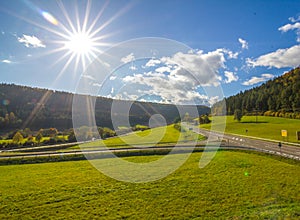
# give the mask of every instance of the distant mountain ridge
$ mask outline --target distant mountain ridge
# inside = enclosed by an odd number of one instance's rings
[[[0,84],[0,132],[7,130],[25,128],[27,127],[33,130],[37,130],[41,128],[48,128],[53,127],[59,129],[65,129],[72,128],[72,103],[74,94],[70,93],[30,87],[11,84]],[[133,127],[136,124],[148,125],[151,115],[156,114],[161,114],[165,119],[168,124],[173,122],[174,119],[179,116],[179,115],[176,105],[140,102],[134,102],[130,109],[130,113],[129,120]],[[122,104],[128,104],[128,101],[115,100],[102,97],[96,97],[95,114],[96,121],[98,126],[112,128],[111,115],[111,108],[113,101]],[[210,107],[198,105],[197,108],[200,115],[203,114],[210,113]],[[187,113],[192,114],[191,108],[193,107],[186,105],[179,106]],[[123,115],[118,115],[119,118],[126,117]],[[190,115],[196,117],[199,115]]]
[[[282,75],[266,82],[259,86],[243,92],[240,92],[237,94],[224,99],[226,103],[226,111],[228,115],[232,115],[235,109],[239,109],[243,111],[244,114],[252,114],[257,112],[261,114],[272,116],[277,116],[293,118],[300,118],[300,66]],[[222,102],[217,102],[212,108],[212,113],[217,114],[221,113],[225,109],[222,109]]]

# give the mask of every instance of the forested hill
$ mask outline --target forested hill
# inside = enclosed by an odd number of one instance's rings
[[[37,130],[41,128],[48,128],[53,127],[61,130],[65,129],[72,128],[72,108],[73,94],[64,92],[59,92],[50,90],[20,86],[9,84],[0,84],[0,132],[8,131],[14,129],[29,128],[33,130]],[[159,114],[163,115],[168,123],[171,123],[179,114],[176,106],[172,105],[140,102],[135,102],[130,109],[130,116],[129,120],[133,127],[136,124],[148,125],[149,119],[153,114]],[[113,100],[111,99],[101,97],[97,97],[95,109],[95,117],[98,126],[112,128],[111,117],[111,107]],[[203,106],[197,106],[199,114],[210,113],[210,108]],[[191,106],[181,106],[185,112],[191,113]],[[122,104],[129,104],[125,101],[115,101]],[[120,120],[122,120],[123,115],[119,115]]]
[[[235,109],[239,109],[243,111],[243,114],[252,114],[257,111],[262,114],[273,116],[280,116],[285,117],[300,118],[300,66],[286,73],[281,76],[266,82],[260,86],[243,92],[241,92],[236,95],[229,97],[225,99],[226,103],[226,109],[228,116],[234,113]],[[214,114],[218,114],[222,112],[221,105],[221,101],[212,107],[212,111]]]

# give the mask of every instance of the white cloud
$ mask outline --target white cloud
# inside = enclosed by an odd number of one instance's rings
[[[36,48],[41,47],[45,48],[46,46],[47,45],[43,44],[41,40],[40,40],[36,37],[32,35],[32,36],[27,35],[23,34],[23,37],[19,37],[17,38],[20,43],[24,43],[25,46],[29,48],[30,47]]]
[[[118,77],[114,76],[110,76],[109,80],[110,79],[112,81],[116,79]]]
[[[224,74],[227,79],[226,78],[225,83],[230,83],[234,81],[237,81],[239,79],[237,75],[236,75],[232,72],[228,71],[224,71]]]
[[[158,68],[154,71],[161,73],[165,73],[163,72],[170,73],[171,72],[171,68],[167,66],[163,66]]]
[[[121,57],[121,62],[126,63],[133,61],[135,58],[133,53],[131,53],[126,56],[122,58]]]
[[[148,67],[152,67],[156,66],[161,63],[161,61],[157,59],[152,59],[148,61],[145,66]]]
[[[163,103],[191,104],[194,102],[198,104],[203,103],[207,104],[209,99],[210,98],[205,95],[200,94],[196,91],[187,87],[188,82],[183,81],[181,78],[177,78],[173,76],[169,75],[165,75],[160,73],[154,73],[146,75],[141,74],[137,74],[133,76],[128,76],[123,79],[126,82],[134,83],[145,86],[143,89],[139,89],[138,93],[140,97],[145,96],[151,96],[160,97]],[[136,95],[134,92],[126,97],[136,97]],[[134,88],[134,86],[131,87]]]
[[[225,64],[224,51],[219,49],[205,54],[203,51],[199,51],[193,54],[187,53],[187,54],[179,52],[172,57],[164,58],[161,60],[167,64],[175,64],[179,67],[174,69],[170,74],[178,77],[184,78],[186,81],[190,82],[193,87],[198,86],[209,86],[213,85],[217,86],[220,82],[219,69],[224,68]]]
[[[273,74],[265,73],[266,74],[262,74],[262,78],[263,77],[267,79],[273,78],[275,76]]]
[[[132,65],[128,68],[131,70],[137,70],[137,67],[133,65]]]
[[[300,27],[300,22],[296,22],[298,23],[291,24],[287,24],[277,29],[280,31],[285,32],[286,32],[290,30],[299,29]]]
[[[282,26],[277,29],[282,32],[286,32],[292,30],[296,30],[297,40],[297,42],[300,42],[300,22],[296,22],[300,20],[300,16],[297,18],[292,18],[292,17],[288,19],[294,24],[287,24]]]
[[[239,54],[239,52],[234,52],[230,50],[223,48],[215,50],[224,54],[226,54],[228,59],[237,59]]]
[[[210,97],[208,101],[208,102],[210,105],[211,106],[217,102],[221,100],[220,99],[219,96],[213,96],[215,97]]]
[[[261,56],[254,60],[248,58],[246,61],[248,65],[254,67],[258,66],[273,67],[279,68],[288,67],[296,67],[300,65],[300,59],[299,61],[300,53],[300,45],[296,45],[286,49],[278,49],[277,51],[266,54]]]
[[[253,77],[249,80],[242,83],[242,85],[244,85],[248,86],[253,85],[258,83],[263,82],[274,77],[274,75],[266,73],[264,74],[263,74],[259,77],[253,76],[255,77]]]
[[[218,49],[218,50],[206,53],[200,51],[193,53],[177,53],[170,57],[164,57],[157,61],[150,63],[148,61],[148,66],[155,66],[161,64],[155,69],[153,69],[148,72],[131,75],[129,75],[123,78],[123,83],[130,83],[131,93],[128,93],[126,97],[134,97],[138,93],[139,97],[144,96],[160,97],[161,101],[165,103],[192,104],[194,103],[210,105],[218,99],[214,97],[212,98],[205,95],[201,94],[196,90],[201,86],[216,86],[220,84],[221,78],[218,71],[222,68],[225,68],[224,50]]]
[[[235,53],[231,51],[227,51],[228,57],[230,59],[237,59],[239,54],[240,53],[236,52]]]
[[[5,59],[0,61],[3,63],[10,64],[13,62],[11,60]]]
[[[300,21],[300,16],[296,17],[298,18],[290,17],[289,20],[294,23],[295,22]]]
[[[241,44],[242,45],[242,49],[248,49],[248,42],[245,40],[241,38],[238,38],[238,40]]]

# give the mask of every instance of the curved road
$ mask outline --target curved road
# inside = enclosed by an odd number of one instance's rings
[[[300,146],[296,146],[291,144],[282,143],[281,147],[279,147],[279,141],[271,141],[263,139],[253,138],[255,137],[249,137],[237,135],[224,133],[224,134],[221,133],[198,128],[193,126],[190,126],[194,131],[205,136],[211,136],[216,138],[217,139],[221,139],[226,142],[222,144],[228,146],[247,147],[251,148],[254,150],[274,154],[293,159],[300,160]]]

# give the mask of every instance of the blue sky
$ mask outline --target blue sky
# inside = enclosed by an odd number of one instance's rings
[[[76,1],[68,0],[56,1],[2,0],[0,4],[0,62],[1,82],[47,88],[74,92],[83,74],[93,60],[118,43],[136,38],[155,37],[174,40],[188,46],[192,51],[180,51],[169,56],[138,62],[134,50],[128,52],[123,66],[110,77],[109,85],[103,86],[103,95],[116,98],[146,100],[162,102],[190,103],[192,99],[198,103],[212,104],[215,100],[223,98],[219,95],[205,94],[205,91],[213,91],[215,87],[222,88],[224,95],[229,96],[258,85],[291,69],[300,65],[300,1],[252,1],[216,1],[186,0],[158,1],[154,0],[142,1]],[[198,78],[197,82],[175,65],[170,65],[170,61],[179,63]],[[156,64],[149,69],[143,68],[148,63],[157,60]],[[124,92],[116,88],[129,88]]]

